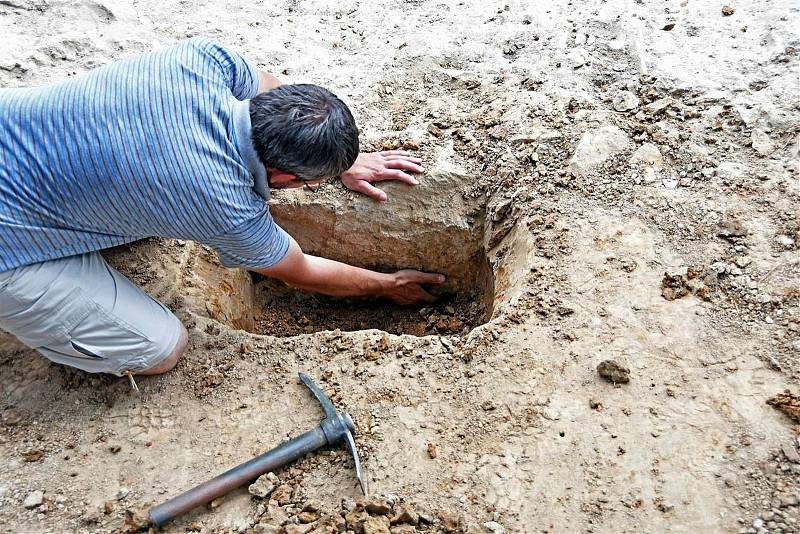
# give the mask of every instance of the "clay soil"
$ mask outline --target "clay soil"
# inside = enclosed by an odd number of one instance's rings
[[[269,206],[276,220],[309,252],[359,264],[423,269],[448,275],[443,294],[460,295],[425,309],[397,309],[380,302],[347,302],[297,294],[275,284],[268,298],[247,272],[220,267],[214,251],[196,243],[154,238],[105,252],[109,262],[173,310],[189,330],[189,347],[174,372],[138,380],[138,394],[124,378],[90,375],[50,363],[7,336],[0,344],[0,532],[114,532],[146,530],[143,511],[318,424],[323,412],[296,376],[307,372],[356,423],[356,442],[371,486],[370,502],[363,502],[344,447],[321,451],[275,473],[276,488],[257,497],[242,489],[163,528],[165,532],[317,534],[594,532],[798,532],[800,528],[800,459],[796,410],[800,393],[800,86],[800,12],[791,0],[661,2],[656,0],[367,2],[363,0],[248,2],[2,0],[0,4],[0,86],[23,87],[56,82],[103,64],[194,35],[207,35],[235,48],[288,83],[313,82],[330,88],[349,104],[360,126],[362,149],[406,148],[423,158],[426,169],[417,188],[387,183],[388,203],[376,203],[328,182],[315,196],[302,191],[277,193]],[[596,370],[604,360],[615,361],[628,381],[606,380]]]

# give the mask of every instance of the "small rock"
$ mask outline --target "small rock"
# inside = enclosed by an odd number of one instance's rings
[[[18,424],[22,419],[22,413],[17,409],[13,407],[9,407],[0,414],[0,421],[5,424],[11,426]]]
[[[41,450],[30,450],[22,453],[23,461],[26,462],[36,462],[42,459],[45,453]]]
[[[484,528],[489,532],[496,534],[505,534],[506,530],[502,525],[494,521],[490,521],[483,524]]]
[[[767,404],[772,406],[786,414],[790,418],[796,422],[800,422],[800,396],[792,394],[788,389],[767,400]]]
[[[797,450],[793,445],[785,444],[782,447],[782,451],[787,460],[794,463],[800,463],[800,455]]]
[[[736,9],[730,6],[724,6],[721,11],[723,16],[730,16],[734,14]]]
[[[292,491],[293,491],[291,486],[284,484],[280,485],[271,493],[270,500],[275,500],[279,505],[284,506],[291,502]]]
[[[41,505],[44,501],[44,492],[37,490],[28,494],[28,495],[23,502],[23,506],[27,509],[35,508]]]
[[[391,534],[417,534],[417,529],[412,525],[404,524],[393,526],[390,530]]]
[[[456,515],[450,512],[443,511],[438,514],[442,529],[446,532],[451,533],[455,532],[461,528],[461,522],[460,518]]]
[[[412,506],[404,504],[399,506],[395,509],[395,513],[389,522],[392,524],[404,523],[414,525],[418,524],[419,520],[419,516]]]
[[[660,168],[663,164],[663,157],[659,149],[655,144],[649,143],[645,143],[636,150],[631,157],[631,164],[642,163],[658,168]]]
[[[599,128],[585,132],[579,142],[569,164],[570,170],[577,175],[583,175],[593,168],[601,164],[611,157],[627,150],[631,147],[631,142],[626,133],[618,127],[611,125],[606,125]]]
[[[369,514],[374,515],[387,515],[391,513],[392,509],[390,505],[386,502],[381,500],[371,500],[363,503],[363,506]]]
[[[615,111],[622,112],[632,111],[638,108],[639,104],[639,100],[637,96],[630,91],[620,91],[614,95],[612,102],[612,106]]]
[[[615,384],[622,383],[628,383],[630,379],[630,370],[614,360],[603,360],[597,367],[597,371],[601,377]]]
[[[581,48],[573,48],[567,55],[567,59],[572,67],[575,69],[579,68],[588,63],[590,57],[588,53],[585,49]]]
[[[123,531],[127,533],[133,533],[147,528],[150,524],[149,515],[147,509],[127,509],[125,512],[125,518],[123,527]]]
[[[757,129],[753,129],[751,136],[751,140],[752,148],[762,156],[767,156],[774,152],[775,148],[769,136],[764,131]]]
[[[363,524],[363,534],[391,534],[389,528],[389,520],[384,516],[375,516],[373,517],[369,517]]]
[[[666,97],[654,101],[646,105],[644,109],[649,114],[654,115],[658,115],[664,112],[673,102],[672,98]]]
[[[248,488],[248,492],[255,497],[263,499],[269,496],[274,491],[278,484],[278,478],[274,473],[270,472],[261,476],[253,483]]]
[[[298,520],[303,524],[308,524],[318,520],[320,516],[319,512],[303,511],[298,516]]]
[[[429,458],[433,459],[437,458],[438,454],[438,446],[434,443],[432,442],[427,444],[427,451]]]
[[[363,525],[370,516],[366,512],[362,510],[363,511],[354,511],[348,512],[345,516],[345,520],[347,529],[353,531],[357,533],[364,533]]]
[[[718,229],[717,235],[727,239],[739,237],[746,237],[749,232],[743,225],[741,222],[735,219],[728,219],[721,223]]]
[[[496,409],[496,407],[495,403],[491,400],[486,400],[481,404],[481,408],[485,411],[492,411]]]

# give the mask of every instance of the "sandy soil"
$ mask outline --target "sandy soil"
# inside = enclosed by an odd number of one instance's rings
[[[170,532],[456,532],[796,532],[800,529],[798,431],[800,360],[800,46],[798,6],[787,0],[739,2],[728,16],[716,1],[454,2],[406,1],[381,5],[357,0],[261,3],[0,0],[0,82],[4,87],[44,84],[191,35],[206,34],[234,46],[288,82],[311,82],[330,87],[353,107],[367,148],[406,146],[424,157],[429,172],[420,188],[387,187],[392,202],[379,206],[328,183],[318,195],[284,194],[275,199],[274,214],[307,249],[366,265],[441,270],[452,276],[449,290],[464,299],[489,292],[469,305],[422,312],[416,336],[345,328],[287,337],[254,334],[263,320],[300,321],[306,297],[287,297],[279,312],[268,307],[247,274],[220,268],[210,250],[190,243],[154,239],[109,251],[109,261],[176,311],[190,330],[190,348],[174,373],[138,381],[141,394],[135,395],[125,380],[62,369],[7,339],[0,347],[0,530],[11,532],[112,532],[137,530],[141,511],[318,424],[322,411],[295,377],[307,371],[357,423],[357,442],[369,475],[373,501],[363,504],[345,449],[326,450],[276,474],[281,487],[262,500],[243,489],[168,526]],[[611,358],[630,369],[630,382],[613,385],[597,375],[596,366]],[[436,329],[440,318],[477,317],[487,309],[491,319],[471,331]],[[300,327],[330,328],[330,316],[310,313]],[[766,402],[788,388],[783,412]],[[360,307],[346,319],[357,329]]]

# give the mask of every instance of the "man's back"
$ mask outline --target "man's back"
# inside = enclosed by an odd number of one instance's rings
[[[120,61],[59,84],[37,89],[0,89],[0,270],[104,248],[148,236],[166,236],[207,242],[267,210],[253,194],[251,175],[239,154],[231,118],[232,96],[242,100],[256,95],[258,83],[255,69],[239,56],[206,39],[191,39],[172,47]]]

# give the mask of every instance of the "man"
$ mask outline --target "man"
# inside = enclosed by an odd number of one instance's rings
[[[0,90],[0,327],[53,361],[90,371],[123,374],[157,374],[172,370],[186,345],[187,331],[169,310],[108,266],[97,250],[151,236],[194,240],[215,247],[224,266],[246,268],[299,288],[335,296],[377,296],[408,304],[433,298],[419,284],[443,282],[444,276],[409,270],[383,274],[304,254],[295,241],[273,222],[268,209],[269,188],[301,187],[340,175],[346,187],[383,201],[387,197],[371,183],[394,179],[413,185],[418,182],[407,172],[422,172],[421,161],[400,150],[359,155],[356,123],[346,105],[329,91],[313,85],[286,86],[233,51],[203,38],[194,38],[168,48],[116,62],[60,84],[41,88]]]

